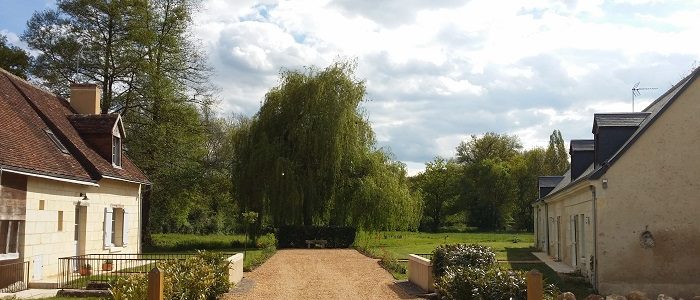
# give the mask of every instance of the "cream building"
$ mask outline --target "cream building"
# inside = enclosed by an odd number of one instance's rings
[[[534,204],[536,246],[550,256],[580,271],[601,294],[625,294],[633,290],[640,290],[652,296],[663,293],[671,296],[688,298],[700,294],[700,178],[700,129],[700,83],[697,79],[700,69],[696,69],[641,112],[612,114],[595,114],[591,140],[571,140],[571,168],[564,176],[540,178],[540,198]]]
[[[28,282],[51,282],[59,273],[59,258],[87,254],[122,253],[140,253],[141,193],[144,186],[149,184],[148,179],[122,152],[122,140],[125,136],[121,116],[114,114],[100,114],[100,90],[94,85],[72,85],[70,102],[40,89],[0,69],[0,271],[0,289],[18,279],[8,266],[18,262],[29,262]]]

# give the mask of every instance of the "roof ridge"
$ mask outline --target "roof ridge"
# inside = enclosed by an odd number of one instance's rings
[[[673,85],[664,93],[656,99],[653,101],[646,107],[641,112],[645,112],[656,104],[663,99],[680,85],[685,83],[693,78],[696,74],[700,72],[700,66],[698,67],[697,67],[686,76]]]
[[[42,86],[38,86],[33,84],[27,80],[20,77],[0,67],[0,71],[4,73],[7,76],[13,77],[11,78],[7,77],[11,82],[13,78],[19,81],[24,84],[31,86],[36,89],[51,96],[55,97],[64,101],[66,103],[64,104],[69,104],[69,100],[68,102],[64,97],[57,95],[49,90]],[[71,106],[71,111],[75,113],[72,108]],[[70,108],[70,105],[66,106]]]
[[[641,112],[608,112],[594,113],[594,115],[624,115],[643,114],[651,114],[651,112],[639,111]]]

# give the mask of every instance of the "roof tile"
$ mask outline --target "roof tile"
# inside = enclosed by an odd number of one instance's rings
[[[85,142],[69,119],[78,119],[67,101],[32,85],[0,68],[0,164],[5,168],[14,168],[37,173],[86,181],[97,181],[105,176],[148,184],[148,178],[124,155],[122,168],[113,167],[111,163],[101,156]],[[71,153],[63,154],[43,130],[50,129]],[[108,123],[112,116],[94,118],[99,120],[98,124]],[[90,129],[103,130],[101,126],[95,126]]]

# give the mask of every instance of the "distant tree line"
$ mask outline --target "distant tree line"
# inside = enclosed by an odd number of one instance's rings
[[[421,193],[424,201],[424,212],[420,226],[421,230],[432,231],[477,228],[481,230],[532,230],[533,217],[531,205],[538,195],[537,176],[550,175],[562,175],[569,167],[567,152],[560,132],[556,130],[552,133],[547,149],[539,147],[523,151],[520,141],[514,136],[489,132],[480,137],[473,135],[467,140],[460,143],[456,150],[456,157],[448,159],[439,157],[427,163],[425,171],[415,176],[411,180],[413,189]]]

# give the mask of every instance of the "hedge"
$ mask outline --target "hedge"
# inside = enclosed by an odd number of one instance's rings
[[[306,240],[326,240],[326,248],[349,248],[354,243],[356,232],[356,228],[352,227],[330,226],[280,226],[276,234],[279,248],[307,248]]]

